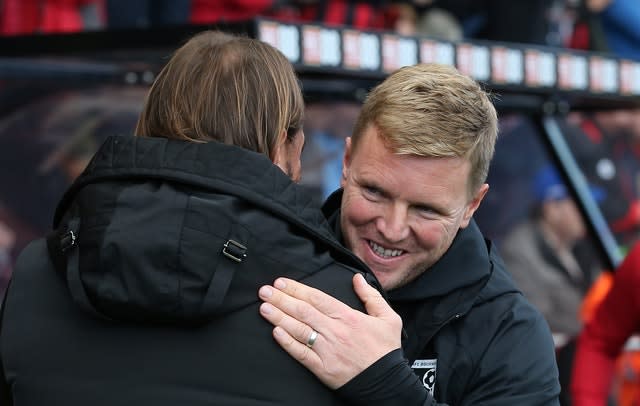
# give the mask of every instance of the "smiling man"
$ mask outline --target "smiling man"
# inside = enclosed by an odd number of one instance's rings
[[[490,99],[477,83],[450,67],[425,64],[400,69],[375,88],[365,101],[351,138],[347,141],[340,189],[327,200],[323,210],[341,241],[369,266],[388,293],[390,306],[357,275],[353,287],[366,306],[367,314],[357,311],[322,292],[286,278],[278,278],[273,285],[260,288],[262,315],[275,326],[273,335],[278,343],[326,384],[354,404],[371,405],[557,405],[560,390],[551,335],[545,321],[515,287],[491,242],[485,239],[472,218],[490,187],[485,183],[497,136],[497,115]],[[406,386],[417,377],[422,384]],[[400,340],[402,325],[406,335]]]
[[[398,155],[384,143],[395,144],[394,140],[386,140],[376,125],[370,125],[363,133],[357,154],[351,140],[347,142],[343,187],[341,226],[346,243],[373,271],[385,289],[390,290],[403,286],[415,279],[426,269],[432,266],[447,250],[459,229],[467,227],[473,215],[489,186],[484,183],[469,200],[465,181],[471,165],[465,159],[456,157],[426,158],[413,155]],[[406,185],[418,185],[414,189]]]

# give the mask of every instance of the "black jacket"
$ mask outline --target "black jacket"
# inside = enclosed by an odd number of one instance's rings
[[[402,343],[404,354],[413,370],[425,385],[412,395],[413,400],[406,400],[405,406],[425,404],[424,388],[432,389],[437,404],[460,405],[489,405],[502,406],[557,405],[560,390],[552,337],[544,318],[523,296],[515,287],[493,245],[483,237],[474,220],[469,226],[458,233],[449,249],[439,261],[410,284],[388,293],[391,306],[401,315],[407,336]],[[342,239],[339,223],[340,203],[342,194],[339,190],[330,197],[322,208],[338,237]],[[346,385],[358,388],[352,393],[357,394],[360,388],[372,385],[359,376]],[[370,370],[383,368],[388,359],[371,366]],[[364,371],[370,375],[383,376],[384,372]],[[400,375],[396,369],[392,375]]]
[[[61,232],[49,240],[53,257],[48,256],[46,240],[35,241],[24,250],[17,263],[7,295],[0,341],[0,353],[14,402],[19,406],[42,405],[326,405],[341,404],[336,396],[276,344],[271,335],[272,326],[259,316],[257,289],[283,275],[322,289],[362,311],[351,284],[354,272],[366,272],[366,266],[336,242],[322,214],[305,192],[264,156],[220,143],[195,144],[158,138],[114,137],[105,142],[81,177],[71,186],[58,206],[54,224]]]

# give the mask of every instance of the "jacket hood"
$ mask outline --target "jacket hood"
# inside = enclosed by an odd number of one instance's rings
[[[319,210],[308,193],[296,184],[265,156],[236,147],[213,142],[201,144],[158,138],[128,137],[110,137],[102,146],[86,169],[65,194],[56,211],[54,226],[61,232],[74,231],[75,247],[64,252],[67,284],[76,303],[95,314],[110,319],[156,322],[199,322],[257,301],[257,285],[272,283],[276,270],[285,270],[294,278],[337,259],[364,271],[366,267],[335,240]],[[236,292],[231,299],[226,293],[232,290]]]

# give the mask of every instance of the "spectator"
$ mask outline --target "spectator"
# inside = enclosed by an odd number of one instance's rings
[[[543,45],[547,43],[548,24],[547,13],[551,4],[550,0],[529,0],[525,2],[509,0],[436,0],[431,1],[419,0],[412,0],[417,7],[418,14],[422,14],[431,9],[439,9],[448,13],[457,19],[463,29],[464,37],[469,38],[537,44]]]
[[[604,191],[604,198],[598,203],[618,242],[626,250],[638,237],[640,230],[640,141],[640,116],[636,109],[624,110],[603,111],[574,116],[571,123],[563,124],[563,133],[567,142],[588,182],[592,185]]]
[[[517,285],[531,302],[540,310],[550,326],[557,348],[563,345],[571,338],[581,331],[579,312],[581,301],[596,273],[595,269],[583,269],[573,250],[586,234],[586,226],[574,201],[554,167],[547,164],[537,172],[532,183],[535,202],[531,217],[518,225],[506,235],[499,248],[505,262]],[[594,198],[603,193],[594,189]]]
[[[636,243],[623,262],[614,273],[612,286],[592,317],[587,323],[578,340],[572,377],[571,392],[574,406],[601,406],[607,404],[616,365],[616,360],[623,350],[626,343],[633,334],[640,332],[640,243]],[[638,404],[640,397],[631,401],[636,403],[624,403],[624,405]],[[636,374],[640,371],[631,369],[627,373]],[[640,382],[636,380],[636,389],[640,387]]]
[[[300,12],[296,1],[278,0],[191,0],[190,22],[196,24],[203,24],[223,22],[245,21],[258,16],[274,17],[284,20],[294,20],[299,18]]]
[[[371,1],[357,0],[313,0],[307,1],[303,0],[298,2],[300,3],[300,19],[304,21],[321,23],[330,26],[348,26],[363,30],[370,29],[375,29],[377,30],[394,28],[394,16],[391,12],[390,1],[386,0],[375,0]]]
[[[102,17],[101,12],[103,0],[3,0],[0,4],[0,35],[19,35],[41,33],[65,33],[102,28]],[[128,2],[133,5],[136,2]]]
[[[640,26],[637,21],[640,21],[640,3],[636,0],[584,0],[588,9],[598,18],[607,50],[619,57],[637,60],[640,60]]]

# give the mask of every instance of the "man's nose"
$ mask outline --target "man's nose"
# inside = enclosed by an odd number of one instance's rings
[[[399,242],[408,237],[409,233],[408,216],[408,209],[402,205],[394,205],[387,208],[383,216],[378,220],[377,225],[378,230],[387,241],[393,243]]]

